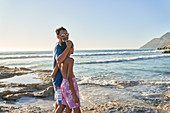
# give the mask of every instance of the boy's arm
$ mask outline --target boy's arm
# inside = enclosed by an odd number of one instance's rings
[[[53,78],[55,77],[58,70],[58,65],[56,63],[56,65],[51,75],[52,75],[52,79]]]
[[[60,64],[65,60],[66,56],[67,56],[72,44],[71,41],[67,41],[69,42],[66,42],[67,48],[63,51],[64,52],[60,54],[56,59],[57,63]]]
[[[75,103],[78,103],[79,101],[78,97],[77,97],[76,93],[73,82],[71,75],[73,74],[73,69],[74,59],[70,59],[68,63],[67,77],[71,91],[72,91],[73,97],[75,99]]]

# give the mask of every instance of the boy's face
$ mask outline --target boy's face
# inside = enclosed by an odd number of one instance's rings
[[[71,49],[70,47],[70,54],[73,54],[74,52],[74,45]]]
[[[63,30],[61,30],[59,36],[59,39],[63,40],[61,41],[68,40],[69,37],[67,36],[64,37],[60,36],[62,34],[67,34],[67,31]]]

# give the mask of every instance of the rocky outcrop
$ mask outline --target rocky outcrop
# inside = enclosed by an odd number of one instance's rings
[[[32,72],[32,70],[22,67],[9,68],[4,66],[0,66],[0,79],[12,77],[18,75],[19,76],[20,75],[27,74]]]
[[[12,83],[14,84],[4,84],[5,87],[19,87],[17,91],[4,90],[0,91],[0,98],[4,99],[5,100],[14,100],[14,101],[22,97],[23,96],[29,96],[33,97],[31,96],[40,97],[46,97],[53,96],[54,92],[54,89],[52,85],[51,87],[52,83],[47,82],[45,83],[37,84],[39,83],[33,84],[24,84],[18,83],[20,84],[14,83],[16,84]],[[40,90],[44,90],[38,93],[34,94],[33,93],[34,91],[38,91]]]
[[[42,81],[41,83],[8,83],[2,84],[0,82],[0,87],[4,90],[0,90],[0,98],[3,98],[1,99],[6,100],[15,101],[24,96],[39,97],[46,97],[53,96],[54,92],[53,85],[52,83],[50,73],[52,72],[49,70],[33,70],[22,67],[8,68],[10,67],[0,66],[0,77],[1,79],[8,78],[15,76],[17,76],[30,73],[37,73],[39,76],[38,80],[39,79],[43,80]],[[40,92],[35,94],[34,92],[38,92],[38,91]],[[37,79],[36,77],[35,79]],[[13,90],[10,90],[11,89]]]
[[[167,45],[162,48],[156,48],[159,50],[166,49],[170,49],[170,44]]]
[[[170,50],[166,50],[162,52],[163,54],[168,53],[170,53]]]
[[[4,100],[11,100],[15,101],[23,96],[33,96],[33,94],[26,92],[28,93],[22,93],[14,94],[10,94],[3,97]]]
[[[0,98],[1,98],[6,95],[11,94],[13,92],[6,90],[8,91],[0,91]]]
[[[54,90],[53,86],[49,86],[49,87],[42,91],[35,94],[33,95],[36,97],[46,97],[53,96],[54,92]]]
[[[169,49],[169,50],[166,50],[162,52],[163,54],[166,53],[170,53],[170,49],[170,44],[166,45],[165,47],[161,48],[156,48],[159,50]]]
[[[167,45],[170,44],[170,32],[168,32],[160,38],[155,38],[150,41],[143,46],[139,48],[141,49],[151,49],[162,48]]]

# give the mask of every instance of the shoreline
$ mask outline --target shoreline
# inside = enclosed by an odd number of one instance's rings
[[[168,113],[170,105],[159,106],[156,108],[146,107],[133,105],[131,104],[122,103],[118,102],[110,102],[106,103],[98,105],[86,107],[80,107],[80,108],[82,112],[83,113],[115,113],[113,112],[122,113],[126,112],[135,113],[147,112],[150,113]],[[42,108],[34,106],[33,106],[27,105],[29,106],[20,107],[22,106],[16,107],[8,107],[0,106],[0,112],[4,112],[17,113],[28,113],[33,112],[50,113],[54,113],[54,109],[52,108]]]
[[[22,67],[23,68],[14,67],[16,68],[9,68],[4,66],[0,66],[0,75],[1,79],[0,80],[17,77],[28,76],[32,76],[26,74],[38,74],[32,79],[39,79],[42,81],[39,83],[6,83],[0,82],[0,87],[5,89],[0,91],[0,96],[2,99],[2,101],[10,102],[12,101],[17,102],[20,98],[25,96],[28,97],[33,98],[31,97],[44,99],[47,97],[53,96],[54,93],[51,79],[50,75],[51,71],[49,70],[33,70]],[[164,103],[159,102],[153,107],[154,106],[148,107],[145,106],[124,102],[114,100],[113,102],[114,98],[111,98],[110,101],[102,102],[98,105],[90,105],[87,107],[80,106],[83,113],[100,112],[104,113],[105,112],[157,112],[164,113],[168,112],[169,109],[170,111],[170,102]],[[146,82],[134,81],[127,81],[115,80],[106,82],[110,84],[97,84],[94,82],[96,78],[91,77],[91,78],[86,79],[89,81],[78,80],[78,86],[84,88],[84,86],[92,88],[92,87],[96,88],[97,87],[108,87],[115,88],[124,89],[128,87],[133,87],[140,84],[144,84],[165,85],[170,85],[170,83],[156,82],[152,82],[144,81]],[[30,111],[39,112],[47,112],[51,113],[53,112],[53,108],[43,108],[31,105],[14,107],[9,107],[1,106],[0,104],[0,112],[14,112],[18,113],[18,111],[23,112],[32,112]],[[158,101],[152,100],[150,101],[153,102],[157,102]],[[90,94],[91,98],[95,96]],[[90,99],[87,96],[86,99]],[[8,89],[10,89],[11,87],[12,91]],[[108,85],[111,84],[113,85]]]

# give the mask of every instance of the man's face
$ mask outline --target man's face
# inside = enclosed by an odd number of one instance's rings
[[[68,40],[68,36],[63,37],[61,36],[60,35],[63,34],[67,34],[67,31],[63,30],[61,30],[59,35],[59,38],[60,39],[63,41],[66,40]]]

